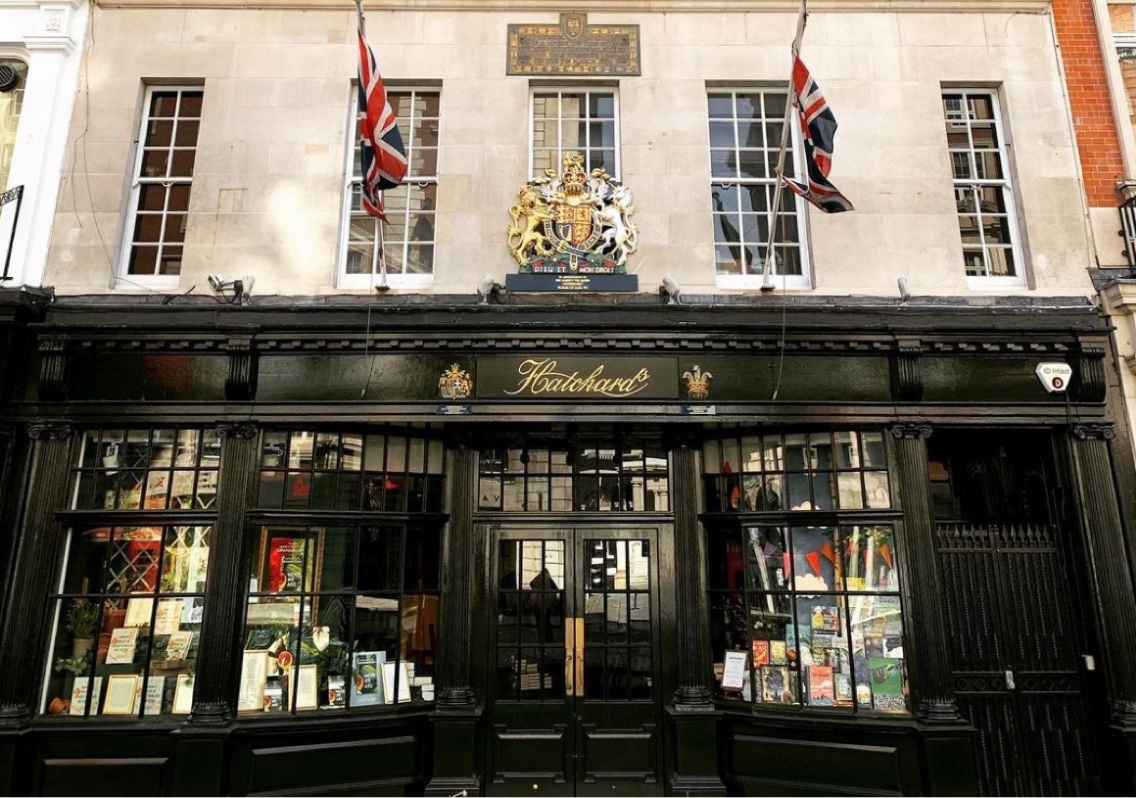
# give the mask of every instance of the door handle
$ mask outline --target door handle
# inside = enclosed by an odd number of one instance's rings
[[[574,684],[575,688],[574,697],[583,697],[584,693],[584,644],[585,640],[584,629],[584,618],[573,618],[574,631],[575,651],[574,657],[575,667]]]
[[[567,617],[564,619],[565,627],[565,697],[583,697],[583,654],[584,632],[584,618]]]
[[[564,620],[564,628],[565,634],[564,638],[565,654],[564,672],[565,692],[565,697],[575,697],[575,675],[576,671],[575,654],[575,627],[573,618],[567,617]]]
[[[1005,669],[1005,685],[1008,690],[1014,690],[1016,686],[1012,669]]]

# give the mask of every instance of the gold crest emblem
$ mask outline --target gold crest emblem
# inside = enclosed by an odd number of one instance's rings
[[[438,382],[439,392],[443,399],[463,399],[468,397],[472,388],[472,382],[467,372],[463,370],[456,363],[443,373]]]
[[[637,249],[638,228],[629,220],[634,208],[630,191],[600,167],[586,172],[582,154],[571,152],[564,155],[562,174],[547,169],[546,175],[525,185],[518,193],[518,203],[509,208],[512,221],[508,229],[508,243],[521,272],[546,273],[625,274],[628,256]]]
[[[708,398],[709,394],[709,380],[713,378],[712,372],[702,372],[700,365],[695,364],[692,371],[685,371],[683,376],[686,381],[687,394],[690,399],[700,400]]]

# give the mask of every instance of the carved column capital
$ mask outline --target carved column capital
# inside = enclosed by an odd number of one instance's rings
[[[248,422],[218,422],[216,425],[217,436],[224,440],[243,440],[254,439],[257,435],[259,430],[256,424]]]
[[[1116,437],[1115,429],[1111,425],[1099,424],[1077,424],[1072,427],[1073,434],[1078,440],[1085,441],[1091,440],[1110,441]]]
[[[933,431],[931,426],[927,423],[913,422],[904,422],[892,425],[889,429],[892,436],[897,440],[923,440],[927,439],[931,436]]]
[[[74,432],[74,426],[70,420],[60,419],[45,419],[32,422],[27,426],[27,433],[32,440],[39,441],[57,441],[69,439]]]

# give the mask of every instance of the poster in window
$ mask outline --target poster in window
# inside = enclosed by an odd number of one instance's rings
[[[258,583],[262,590],[271,593],[294,593],[316,589],[313,576],[318,572],[317,559],[319,552],[318,540],[293,530],[266,530],[262,536],[262,560]]]
[[[903,694],[903,660],[895,658],[874,656],[868,658],[868,665],[873,701],[873,708],[880,710],[902,711],[906,709],[905,698]]]
[[[726,651],[725,656],[722,683],[723,690],[739,690],[743,688],[746,671],[747,658],[744,651]]]
[[[178,674],[176,678],[175,692],[172,710],[172,714],[189,714],[192,709],[193,699],[194,677],[188,674]]]
[[[89,683],[87,678],[78,679],[73,686],[69,714],[74,715],[85,715],[89,691],[93,696],[92,705],[97,708],[101,697],[103,677],[95,676],[93,682],[93,690],[89,690]]]

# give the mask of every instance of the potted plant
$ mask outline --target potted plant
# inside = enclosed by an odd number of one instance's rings
[[[85,656],[93,644],[94,633],[99,620],[99,605],[87,599],[74,599],[68,609],[67,613],[66,628],[73,635],[72,648],[72,659],[77,659]]]

